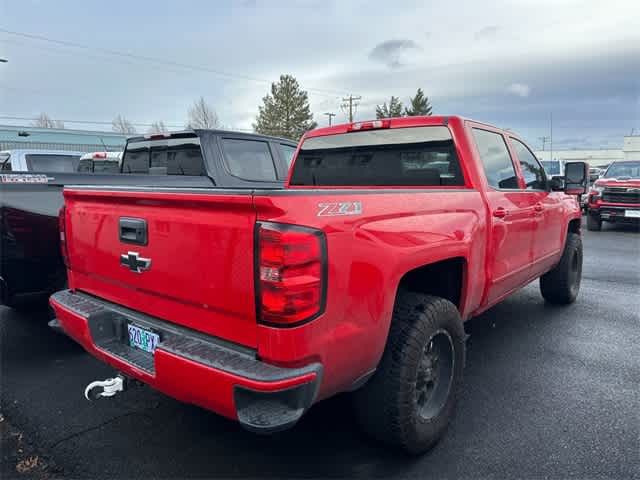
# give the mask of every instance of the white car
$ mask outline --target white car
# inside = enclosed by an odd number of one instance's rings
[[[17,149],[0,151],[0,171],[29,172],[66,172],[71,173],[77,171],[77,167],[80,159],[84,152],[67,151],[57,150],[46,150]]]

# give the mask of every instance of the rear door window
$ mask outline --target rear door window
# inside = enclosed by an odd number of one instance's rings
[[[122,173],[161,175],[178,175],[197,176],[206,175],[206,171],[200,145],[200,140],[196,135],[176,138],[153,140],[130,141],[125,150],[122,161]]]
[[[75,155],[53,154],[27,154],[25,157],[29,171],[44,172],[75,172],[81,156]]]
[[[501,134],[477,128],[473,128],[473,133],[478,151],[480,156],[489,185],[494,188],[499,189],[520,189],[518,178],[506,144],[504,138]]]
[[[264,141],[226,138],[222,138],[222,148],[225,164],[230,174],[241,179],[253,181],[275,181],[277,177],[274,160],[268,143]]]
[[[449,129],[443,126],[427,126],[406,128],[371,130],[308,138],[302,144],[295,163],[290,185],[358,186],[464,186],[465,182]]]

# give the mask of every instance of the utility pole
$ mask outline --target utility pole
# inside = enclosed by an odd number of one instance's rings
[[[362,99],[362,96],[357,96],[349,95],[349,97],[341,99],[345,102],[340,106],[345,110],[348,108],[348,112],[349,122],[353,122],[353,115],[355,110],[359,104],[358,101]]]
[[[537,138],[542,141],[542,151],[545,151],[545,147],[546,143],[550,138],[549,136],[542,136]]]
[[[331,126],[332,124],[332,117],[335,117],[336,115],[335,113],[327,112],[326,112],[322,114],[328,116],[328,125]]]
[[[551,111],[550,113],[550,158],[552,162],[553,160],[553,116]]]

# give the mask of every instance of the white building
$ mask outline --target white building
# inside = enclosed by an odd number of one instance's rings
[[[625,136],[624,139],[623,148],[624,156],[626,160],[640,160],[640,135],[633,136]]]
[[[561,175],[563,170],[562,165],[569,161],[584,161],[593,167],[605,167],[614,161],[623,160],[640,160],[640,135],[625,136],[623,140],[623,147],[619,149],[561,150],[543,150],[534,151],[536,155],[543,164],[548,173],[555,175]]]

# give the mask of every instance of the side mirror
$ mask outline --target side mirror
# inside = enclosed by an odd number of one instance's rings
[[[587,192],[589,180],[588,169],[588,164],[585,162],[569,162],[565,164],[565,179],[564,192],[570,195],[581,195]]]
[[[564,177],[560,176],[554,176],[549,180],[549,184],[552,191],[564,191]]]

